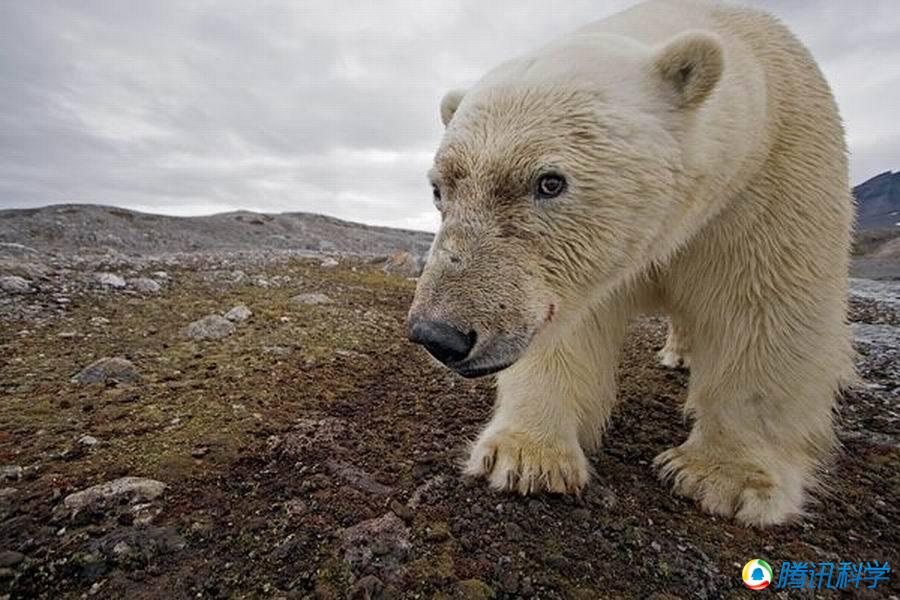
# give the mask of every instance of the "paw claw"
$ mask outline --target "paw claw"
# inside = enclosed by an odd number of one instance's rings
[[[543,491],[565,494],[578,494],[590,478],[588,464],[583,451],[576,441],[551,444],[534,442],[532,438],[524,434],[502,432],[483,435],[474,446],[464,470],[467,475],[487,478],[493,488],[528,495]]]
[[[772,474],[755,464],[725,450],[703,451],[683,445],[660,453],[653,461],[661,480],[670,484],[675,494],[696,500],[703,510],[711,514],[735,518],[738,522],[748,525],[763,526],[782,523],[802,513],[803,491],[799,482],[792,486],[778,484]]]

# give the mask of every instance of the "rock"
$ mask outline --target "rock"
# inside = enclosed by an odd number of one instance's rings
[[[123,541],[118,541],[112,549],[113,554],[117,556],[124,556],[132,553],[132,549],[127,543]]]
[[[457,582],[457,588],[461,597],[467,600],[489,600],[495,597],[494,591],[485,583],[478,579],[468,579]]]
[[[368,575],[359,579],[352,587],[349,593],[350,600],[371,600],[377,597],[384,588],[383,581],[372,575]]]
[[[380,517],[363,521],[340,532],[341,544],[345,560],[355,573],[369,572],[376,566],[381,568],[382,580],[392,577],[401,563],[406,562],[411,546],[408,529],[401,519],[392,513],[388,513]]]
[[[140,376],[134,364],[130,361],[122,357],[104,357],[89,365],[72,378],[73,383],[85,384],[108,383],[112,382],[119,383],[132,383],[139,380]]]
[[[116,274],[105,272],[95,274],[96,282],[105,287],[117,289],[125,288],[127,284],[125,279]]]
[[[319,264],[323,268],[329,269],[337,267],[340,264],[337,260],[331,257],[327,257]]]
[[[66,508],[75,512],[88,509],[96,509],[106,501],[126,497],[133,503],[140,501],[145,502],[156,499],[164,492],[166,485],[160,481],[138,477],[123,477],[113,481],[102,483],[69,495],[64,499],[63,503]]]
[[[385,485],[377,481],[370,475],[361,469],[345,463],[332,460],[327,460],[325,465],[331,475],[341,478],[353,487],[366,492],[379,495],[389,495],[394,492],[393,488]]]
[[[232,322],[243,322],[253,315],[252,311],[245,305],[241,304],[234,307],[224,314],[224,318]]]
[[[25,556],[18,552],[10,550],[0,551],[0,567],[7,568],[15,567],[25,560]]]
[[[34,292],[34,289],[29,281],[19,276],[4,276],[0,278],[0,290],[9,294],[25,294]]]
[[[186,326],[182,331],[182,336],[198,341],[223,338],[231,334],[235,331],[235,325],[227,319],[219,315],[209,315],[193,322]]]
[[[145,293],[158,293],[161,289],[161,285],[155,280],[147,278],[138,278],[130,281],[131,287],[140,292]]]
[[[408,506],[393,499],[390,504],[390,507],[393,513],[402,519],[406,524],[410,524],[414,521],[415,515],[415,511]]]
[[[389,257],[382,268],[384,272],[405,277],[415,277],[420,274],[419,261],[414,255],[406,251],[398,251]]]
[[[158,271],[151,273],[152,277],[159,280],[167,281],[171,278],[170,277],[168,273],[164,271]]]
[[[320,293],[302,293],[291,298],[291,302],[298,304],[309,305],[318,305],[331,303],[332,301],[327,295]]]
[[[87,446],[94,446],[98,444],[99,440],[92,436],[88,435],[84,435],[78,439],[78,443]]]
[[[0,467],[0,479],[14,481],[21,479],[23,475],[24,471],[23,467],[16,465],[4,465]]]

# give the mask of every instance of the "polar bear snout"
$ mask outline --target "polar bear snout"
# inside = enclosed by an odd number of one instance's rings
[[[417,319],[410,322],[409,333],[409,340],[414,343],[422,345],[435,359],[446,365],[450,365],[461,362],[469,355],[477,340],[475,331],[463,332],[447,322]]]
[[[408,337],[411,342],[421,345],[435,360],[466,378],[478,378],[496,373],[512,365],[521,356],[528,345],[531,336],[500,333],[495,333],[480,335],[473,329],[464,330],[444,321],[432,320],[411,316],[408,322]]]

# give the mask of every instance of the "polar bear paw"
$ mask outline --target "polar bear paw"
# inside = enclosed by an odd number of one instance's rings
[[[682,445],[659,454],[654,462],[663,481],[671,483],[675,494],[695,499],[703,510],[711,514],[735,519],[741,524],[762,527],[784,523],[802,514],[803,491],[800,485],[788,486],[779,484],[775,476],[757,465],[736,458],[732,453],[729,458],[713,459],[711,453]],[[720,453],[723,458],[730,454]]]
[[[507,431],[493,432],[487,431],[475,442],[464,468],[465,474],[476,477],[485,477],[493,489],[518,492],[523,495],[544,492],[578,495],[590,478],[590,469],[586,456],[577,441],[553,440],[539,440],[531,434]]]

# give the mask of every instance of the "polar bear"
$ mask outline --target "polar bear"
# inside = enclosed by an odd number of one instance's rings
[[[468,90],[448,92],[439,106],[445,132],[429,176],[442,221],[408,315],[409,338],[464,378],[496,374],[497,398],[492,419],[472,446],[464,472],[487,479],[492,487],[521,492],[579,493],[592,472],[585,453],[596,449],[615,402],[615,372],[626,323],[636,313],[663,311],[673,324],[663,358],[676,364],[690,357],[690,386],[685,408],[693,423],[687,441],[658,455],[655,466],[677,493],[696,499],[704,510],[758,526],[781,523],[802,514],[835,441],[832,416],[837,391],[854,377],[847,313],[848,256],[854,210],[849,189],[844,134],[832,93],[810,54],[777,19],[756,10],[698,0],[651,0],[563,37],[533,53],[500,65]]]

